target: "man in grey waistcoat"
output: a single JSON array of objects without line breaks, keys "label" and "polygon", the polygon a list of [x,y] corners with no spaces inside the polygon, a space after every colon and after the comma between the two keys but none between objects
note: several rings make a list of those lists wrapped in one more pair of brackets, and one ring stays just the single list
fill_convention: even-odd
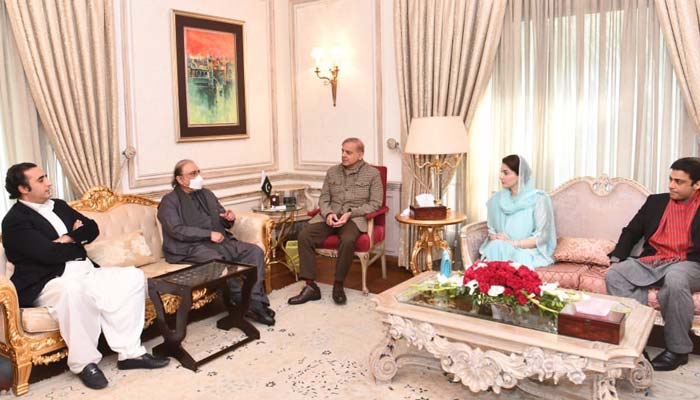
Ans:
[{"label": "man in grey waistcoat", "polygon": [[[257,269],[257,281],[252,289],[250,306],[247,317],[263,324],[275,325],[274,311],[269,308],[269,300],[263,289],[265,270],[264,251],[255,245],[237,240],[228,230],[235,222],[235,213],[231,210],[225,210],[211,190],[203,188],[203,179],[197,166],[192,160],[181,160],[175,165],[172,183],[174,190],[163,197],[158,208],[158,218],[162,226],[163,238],[163,250],[167,261],[171,263],[200,263],[216,259],[224,259],[228,261],[255,265]],[[231,300],[237,303],[242,301],[240,281],[231,278],[228,282],[231,293]]]},{"label": "man in grey waistcoat", "polygon": [[331,167],[327,172],[319,199],[320,212],[311,219],[298,236],[300,270],[299,277],[307,282],[300,294],[288,299],[288,303],[294,305],[321,299],[321,292],[315,281],[316,274],[315,261],[315,248],[322,243],[331,234],[339,235],[338,254],[332,297],[336,304],[344,304],[347,299],[342,286],[353,259],[356,240],[360,234],[367,231],[368,224],[364,216],[379,209],[383,199],[383,187],[379,170],[363,161],[364,145],[359,138],[346,138],[342,144],[341,164]]},{"label": "man in grey waistcoat", "polygon": [[[658,371],[671,371],[688,362],[688,354],[693,350],[693,344],[689,335],[694,311],[692,292],[700,290],[700,158],[690,157],[679,159],[672,164],[669,179],[669,193],[650,195],[644,204],[622,233],[615,248],[610,254],[612,264],[605,277],[608,294],[632,298],[642,304],[647,305],[648,288],[653,285],[660,286],[658,297],[664,322],[665,350],[652,360],[652,367]],[[643,252],[639,258],[631,258],[630,253],[640,238],[644,238]]]}]

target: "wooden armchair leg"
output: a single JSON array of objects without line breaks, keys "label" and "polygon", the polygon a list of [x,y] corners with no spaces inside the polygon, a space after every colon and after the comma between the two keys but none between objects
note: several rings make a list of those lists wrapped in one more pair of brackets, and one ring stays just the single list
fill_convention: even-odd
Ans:
[{"label": "wooden armchair leg", "polygon": [[388,279],[387,276],[386,263],[385,248],[385,244],[386,243],[382,242],[381,247],[381,263],[382,273],[382,277],[384,280]]},{"label": "wooden armchair leg", "polygon": [[366,284],[366,280],[367,270],[369,262],[369,258],[370,254],[368,253],[363,253],[363,254],[359,256],[360,262],[361,262],[362,274],[362,286],[363,294],[367,296],[369,292]]},{"label": "wooden armchair leg", "polygon": [[27,393],[29,389],[29,378],[31,373],[32,367],[31,357],[17,357],[16,362],[13,359],[13,380],[12,389],[15,395],[19,396]]}]

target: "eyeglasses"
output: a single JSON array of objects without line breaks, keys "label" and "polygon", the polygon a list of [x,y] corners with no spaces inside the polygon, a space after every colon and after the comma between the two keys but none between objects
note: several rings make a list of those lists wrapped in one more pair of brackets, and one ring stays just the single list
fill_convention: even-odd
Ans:
[{"label": "eyeglasses", "polygon": [[192,179],[199,175],[202,172],[198,169],[191,172],[187,173],[180,174],[182,175],[180,176],[184,176],[189,178]]}]

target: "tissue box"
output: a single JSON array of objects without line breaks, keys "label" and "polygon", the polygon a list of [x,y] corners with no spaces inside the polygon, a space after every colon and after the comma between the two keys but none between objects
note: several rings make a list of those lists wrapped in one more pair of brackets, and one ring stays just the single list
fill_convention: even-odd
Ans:
[{"label": "tissue box", "polygon": [[441,220],[446,218],[447,214],[447,208],[444,206],[421,207],[410,205],[410,215],[412,219],[419,220]]},{"label": "tissue box", "polygon": [[624,334],[625,319],[626,314],[615,311],[610,311],[606,316],[598,316],[577,312],[574,304],[569,304],[558,314],[558,334],[575,337],[588,340],[604,342],[618,345]]}]

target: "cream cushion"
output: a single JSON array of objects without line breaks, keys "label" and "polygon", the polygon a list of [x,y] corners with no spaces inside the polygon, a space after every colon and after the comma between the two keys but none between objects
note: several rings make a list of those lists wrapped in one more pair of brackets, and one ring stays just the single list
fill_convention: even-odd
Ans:
[{"label": "cream cushion", "polygon": [[93,243],[99,243],[100,241],[112,239],[140,230],[145,238],[155,260],[163,258],[161,233],[160,228],[157,223],[157,207],[147,206],[135,204],[124,204],[104,212],[84,211],[82,213],[96,222],[101,233]]},{"label": "cream cushion", "polygon": [[112,267],[141,266],[157,261],[151,251],[141,230],[137,231],[111,239],[94,242],[85,246],[89,258],[102,267]]},{"label": "cream cushion", "polygon": [[31,308],[22,308],[20,312],[21,316],[22,326],[25,332],[36,333],[49,332],[59,330],[58,322],[49,314],[47,307],[33,307]]}]

